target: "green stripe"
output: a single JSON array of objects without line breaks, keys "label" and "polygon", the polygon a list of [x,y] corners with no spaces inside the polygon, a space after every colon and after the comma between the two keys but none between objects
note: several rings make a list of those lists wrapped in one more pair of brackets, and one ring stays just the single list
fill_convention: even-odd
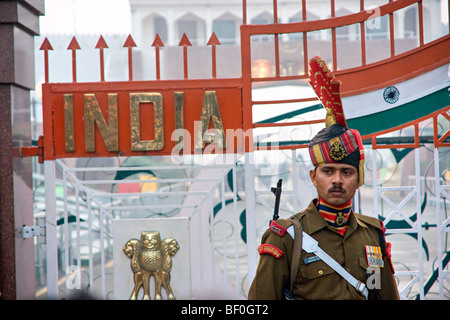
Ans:
[{"label": "green stripe", "polygon": [[412,121],[430,114],[447,106],[450,105],[449,86],[433,93],[395,108],[369,115],[347,120],[348,126],[351,128],[357,129],[361,135],[365,135],[389,129]]},{"label": "green stripe", "polygon": [[[391,108],[391,109],[369,115],[347,120],[347,124],[351,128],[357,129],[361,135],[365,135],[389,129],[412,121],[428,115],[445,107],[450,105],[449,86],[428,95],[400,106]],[[282,120],[291,118],[295,116],[323,108],[321,104],[318,104],[293,111],[260,121],[259,123],[275,123]],[[293,141],[279,142],[279,145],[291,145]],[[294,142],[301,144],[310,142],[305,140]]]},{"label": "green stripe", "polygon": [[317,110],[322,109],[322,104],[318,104],[314,105],[303,108],[289,112],[270,118],[257,122],[257,124],[271,123],[275,123],[279,121],[292,118],[298,115],[299,115]]}]

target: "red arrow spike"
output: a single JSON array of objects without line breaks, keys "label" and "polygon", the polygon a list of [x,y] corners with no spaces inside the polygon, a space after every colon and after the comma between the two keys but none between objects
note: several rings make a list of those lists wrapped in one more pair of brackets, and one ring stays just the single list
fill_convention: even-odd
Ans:
[{"label": "red arrow spike", "polygon": [[104,81],[104,60],[103,49],[108,47],[103,37],[101,35],[95,47],[96,49],[100,49],[100,75],[101,81]]},{"label": "red arrow spike", "polygon": [[156,36],[151,46],[154,47],[164,47],[164,45],[159,35],[160,34],[156,34]]},{"label": "red arrow spike", "polygon": [[179,46],[192,46],[186,34],[184,32],[183,35],[180,41]]},{"label": "red arrow spike", "polygon": [[78,42],[77,41],[75,37],[73,37],[67,49],[70,50],[76,50],[81,49]]},{"label": "red arrow spike", "polygon": [[213,32],[207,44],[212,46],[212,77],[215,78],[216,78],[216,45],[220,45],[221,44],[217,37],[215,33]]},{"label": "red arrow spike", "polygon": [[127,47],[132,48],[130,47],[135,47],[137,46],[132,37],[130,36],[132,35],[128,35],[128,36],[123,46],[123,47]]},{"label": "red arrow spike", "polygon": [[40,50],[44,50],[44,64],[45,82],[48,83],[49,81],[49,69],[48,52],[49,50],[53,50],[53,49],[50,43],[47,38],[45,38],[40,48]]},{"label": "red arrow spike", "polygon": [[123,46],[124,47],[128,47],[128,63],[129,75],[129,79],[130,81],[133,80],[133,76],[132,72],[133,68],[132,57],[132,47],[136,47],[136,44],[131,36],[132,35],[129,35],[126,40]]},{"label": "red arrow spike", "polygon": [[45,38],[40,48],[40,50],[53,50],[53,49],[48,39],[46,38]]},{"label": "red arrow spike", "polygon": [[188,46],[192,46],[186,34],[184,32],[183,35],[179,44],[179,46],[183,46],[183,55],[184,73],[184,78],[187,79],[188,77],[188,65],[187,52],[187,48]]},{"label": "red arrow spike", "polygon": [[80,47],[75,37],[73,37],[67,49],[70,50],[72,50],[72,66],[73,82],[76,82],[76,50],[80,49]]},{"label": "red arrow spike", "polygon": [[106,43],[103,37],[101,35],[95,47],[97,49],[109,48]]},{"label": "red arrow spike", "polygon": [[164,47],[164,45],[158,33],[156,36],[151,46],[156,48],[155,50],[155,54],[156,72],[156,79],[159,80],[160,78],[160,53],[159,51],[160,47]]},{"label": "red arrow spike", "polygon": [[208,45],[221,45],[221,44],[215,33],[213,32],[207,44]]}]

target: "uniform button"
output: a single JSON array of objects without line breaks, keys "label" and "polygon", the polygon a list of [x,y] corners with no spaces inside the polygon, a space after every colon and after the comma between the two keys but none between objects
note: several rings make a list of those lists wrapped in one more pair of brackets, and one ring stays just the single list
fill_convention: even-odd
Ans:
[{"label": "uniform button", "polygon": [[318,270],[318,274],[321,275],[323,274],[323,270]]}]

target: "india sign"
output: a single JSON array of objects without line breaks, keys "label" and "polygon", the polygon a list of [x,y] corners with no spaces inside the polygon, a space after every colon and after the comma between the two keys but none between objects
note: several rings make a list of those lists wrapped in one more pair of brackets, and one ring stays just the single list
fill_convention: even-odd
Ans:
[{"label": "india sign", "polygon": [[44,160],[71,157],[93,157],[147,155],[191,154],[204,152],[213,153],[244,153],[244,140],[242,108],[242,96],[240,79],[213,79],[208,81],[202,80],[149,81],[78,83],[47,83],[43,85],[44,114]]}]

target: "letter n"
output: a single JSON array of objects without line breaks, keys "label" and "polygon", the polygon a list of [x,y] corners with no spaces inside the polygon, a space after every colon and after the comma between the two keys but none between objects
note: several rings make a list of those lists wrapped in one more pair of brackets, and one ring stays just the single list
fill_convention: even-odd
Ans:
[{"label": "letter n", "polygon": [[84,97],[85,119],[85,146],[86,152],[95,152],[95,123],[97,126],[105,144],[107,150],[113,152],[118,150],[118,122],[117,99],[117,94],[108,94],[108,124],[107,124],[98,102],[94,94],[85,94]]}]

